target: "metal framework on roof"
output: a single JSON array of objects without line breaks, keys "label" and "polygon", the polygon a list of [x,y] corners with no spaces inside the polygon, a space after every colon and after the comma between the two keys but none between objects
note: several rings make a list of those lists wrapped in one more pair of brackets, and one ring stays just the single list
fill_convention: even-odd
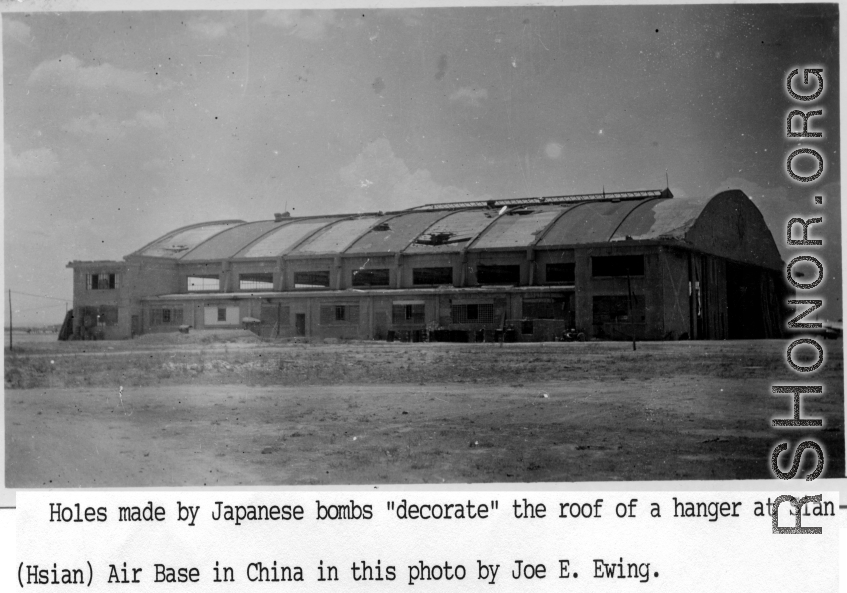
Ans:
[{"label": "metal framework on roof", "polygon": [[604,192],[600,193],[539,197],[534,197],[484,201],[475,201],[431,204],[410,208],[409,211],[435,210],[449,210],[471,208],[551,204],[568,203],[575,203],[593,201],[607,201],[640,200],[652,198],[672,198],[673,194],[667,188],[663,190],[648,190],[621,192]]}]

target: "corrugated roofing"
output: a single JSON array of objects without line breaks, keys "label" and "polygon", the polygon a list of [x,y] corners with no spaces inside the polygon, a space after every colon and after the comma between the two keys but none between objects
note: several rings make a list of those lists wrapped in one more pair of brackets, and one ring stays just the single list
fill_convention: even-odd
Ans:
[{"label": "corrugated roofing", "polygon": [[588,202],[577,205],[572,208],[559,219],[553,225],[538,244],[540,246],[570,245],[608,241],[617,227],[632,210],[642,203],[641,201],[623,201],[619,202]]},{"label": "corrugated roofing", "polygon": [[432,253],[453,252],[463,250],[473,238],[496,218],[497,213],[494,209],[459,211],[437,222],[416,239],[407,249],[405,253]]},{"label": "corrugated roofing", "polygon": [[369,253],[373,252],[396,253],[402,250],[434,222],[446,214],[443,212],[413,212],[392,217],[386,220],[387,230],[374,229],[363,236],[350,247],[346,253]]},{"label": "corrugated roofing", "polygon": [[529,206],[503,215],[487,230],[473,246],[473,249],[512,248],[518,248],[530,246],[550,223],[564,210],[560,207],[541,207]]},{"label": "corrugated roofing", "polygon": [[270,221],[261,221],[237,226],[222,232],[203,243],[199,244],[196,248],[186,254],[181,260],[185,261],[208,260],[219,260],[231,257],[252,242],[281,223]]},{"label": "corrugated roofing", "polygon": [[379,222],[380,217],[364,217],[350,220],[343,220],[327,228],[308,240],[291,252],[294,254],[339,253],[343,251],[361,235]]},{"label": "corrugated roofing", "polygon": [[212,223],[187,229],[165,237],[142,249],[136,254],[145,256],[178,259],[202,242],[216,234],[241,222]]},{"label": "corrugated roofing", "polygon": [[675,198],[664,200],[653,200],[645,202],[631,213],[611,239],[613,241],[630,239],[635,240],[642,240],[662,238],[671,238],[682,239],[700,215],[703,209],[711,198]]},{"label": "corrugated roofing", "polygon": [[340,218],[331,218],[311,219],[287,224],[260,239],[237,254],[237,257],[249,258],[276,257],[282,254],[311,233],[339,219]]}]

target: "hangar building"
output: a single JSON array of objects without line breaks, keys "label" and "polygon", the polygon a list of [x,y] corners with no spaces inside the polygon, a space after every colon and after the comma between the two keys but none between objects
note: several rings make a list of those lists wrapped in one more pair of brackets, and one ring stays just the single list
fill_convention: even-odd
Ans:
[{"label": "hangar building", "polygon": [[708,198],[674,198],[668,189],[658,190],[428,205],[397,212],[294,217],[282,213],[263,221],[220,220],[176,229],[117,261],[73,261],[74,305],[62,330],[66,338],[127,339],[144,333],[176,331],[183,325],[198,329],[249,327],[264,337],[382,340],[394,336],[405,339],[493,340],[501,332],[518,341],[553,340],[571,326],[596,339],[710,339],[779,337],[782,302],[785,298],[784,263],[760,212],[744,193],[732,189]]}]

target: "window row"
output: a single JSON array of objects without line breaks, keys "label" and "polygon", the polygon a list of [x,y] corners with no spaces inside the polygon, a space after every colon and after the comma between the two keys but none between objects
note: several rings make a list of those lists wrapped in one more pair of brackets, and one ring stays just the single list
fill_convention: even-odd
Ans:
[{"label": "window row", "polygon": [[113,290],[119,288],[119,273],[102,272],[100,273],[92,273],[86,274],[86,286],[87,290]]},{"label": "window row", "polygon": [[[477,268],[476,275],[478,284],[520,284],[520,265],[493,265],[479,264]],[[450,265],[442,267],[432,267],[414,268],[412,272],[414,286],[453,285],[453,269]],[[386,268],[354,270],[351,275],[351,283],[353,287],[390,287],[390,270]],[[330,287],[330,270],[314,270],[293,272],[294,289],[318,289]],[[239,275],[239,291],[272,291],[274,287],[273,273],[250,273]],[[562,283],[573,283],[575,278],[574,263],[552,263],[546,265],[546,282],[551,284]],[[215,275],[187,276],[187,292],[216,292],[221,290],[219,276]],[[113,287],[117,286],[117,280],[112,278]],[[93,286],[97,287],[96,279]],[[632,275],[638,275],[633,271]]]},{"label": "window row", "polygon": [[[634,277],[645,276],[644,255],[617,255],[613,256],[596,256],[591,258],[591,273],[593,277]],[[476,268],[476,278],[479,285],[519,285],[521,281],[521,265],[479,264]],[[453,285],[453,268],[449,266],[414,268],[412,272],[413,286]],[[364,268],[351,272],[351,285],[358,288],[390,286],[390,270],[386,268]],[[318,289],[330,287],[330,270],[314,270],[293,272],[294,289]],[[575,280],[575,263],[549,263],[545,265],[545,284],[573,284]],[[239,275],[239,291],[273,291],[274,283],[272,273],[248,273]],[[218,275],[201,275],[187,277],[187,291],[192,292],[207,292],[220,291],[220,280]],[[118,288],[118,274],[87,274],[87,285],[89,289]]]},{"label": "window row", "polygon": [[157,308],[159,307],[150,309],[151,320],[150,318],[151,326],[174,325],[178,326],[183,324],[183,307],[173,307]]}]

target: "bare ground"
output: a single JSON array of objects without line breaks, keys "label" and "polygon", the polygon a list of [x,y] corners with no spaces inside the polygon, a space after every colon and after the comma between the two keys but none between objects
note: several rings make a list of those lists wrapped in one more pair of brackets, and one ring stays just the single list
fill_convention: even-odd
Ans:
[{"label": "bare ground", "polygon": [[24,346],[6,356],[6,480],[9,487],[62,487],[576,481],[770,478],[770,452],[777,441],[813,437],[824,444],[827,455],[826,476],[844,476],[843,377],[841,342],[827,342],[827,362],[813,379],[826,385],[824,397],[804,397],[804,415],[825,417],[824,430],[778,431],[770,427],[770,418],[790,415],[790,397],[769,395],[771,384],[800,382],[783,361],[785,340],[771,341],[644,343],[636,353],[623,343],[477,345],[352,343],[327,345],[238,342],[227,345],[99,343]]}]

